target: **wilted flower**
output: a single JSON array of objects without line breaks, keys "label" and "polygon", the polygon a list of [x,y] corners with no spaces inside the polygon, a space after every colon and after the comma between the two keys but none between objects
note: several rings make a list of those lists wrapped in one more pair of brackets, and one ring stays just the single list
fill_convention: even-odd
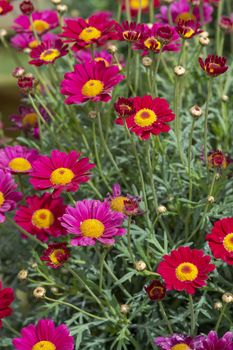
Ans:
[{"label": "wilted flower", "polygon": [[144,213],[141,209],[139,205],[141,201],[141,198],[137,196],[135,196],[127,195],[127,199],[124,202],[124,213],[128,216],[134,216],[143,215]]},{"label": "wilted flower", "polygon": [[45,297],[46,293],[46,289],[43,287],[36,287],[33,291],[33,296],[37,299],[41,299]]},{"label": "wilted flower", "polygon": [[32,2],[30,1],[32,0],[25,0],[21,2],[19,6],[21,11],[23,14],[28,16],[31,15],[34,10],[34,7]]},{"label": "wilted flower", "polygon": [[154,301],[161,300],[165,297],[166,293],[166,289],[165,284],[158,280],[152,280],[149,285],[145,286],[144,288],[147,293],[149,298]]},{"label": "wilted flower", "polygon": [[28,93],[32,92],[37,85],[38,83],[37,79],[30,73],[23,75],[18,78],[18,86],[23,93]]},{"label": "wilted flower", "polygon": [[228,166],[232,161],[229,157],[222,152],[223,151],[218,150],[214,151],[215,150],[208,152],[208,158],[207,156],[208,163],[208,167],[211,168],[226,169]]}]

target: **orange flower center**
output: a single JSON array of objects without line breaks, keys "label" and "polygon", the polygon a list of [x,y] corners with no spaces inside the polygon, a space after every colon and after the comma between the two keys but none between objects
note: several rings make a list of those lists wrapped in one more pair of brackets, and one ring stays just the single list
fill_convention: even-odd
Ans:
[{"label": "orange flower center", "polygon": [[232,252],[233,250],[233,233],[230,233],[226,235],[223,241],[224,248],[229,252]]},{"label": "orange flower center", "polygon": [[41,229],[46,229],[50,228],[53,224],[55,219],[53,214],[50,210],[46,209],[39,209],[34,212],[32,216],[32,224],[38,228]]},{"label": "orange flower center", "polygon": [[148,49],[152,49],[151,48],[158,50],[156,51],[159,51],[161,47],[161,43],[154,37],[151,37],[147,38],[144,42],[145,47],[147,47]]},{"label": "orange flower center", "polygon": [[30,29],[31,31],[35,31],[39,34],[41,34],[49,29],[50,27],[49,23],[45,22],[47,21],[41,20],[36,20],[31,24]]},{"label": "orange flower center", "polygon": [[125,200],[127,200],[127,197],[122,196],[118,196],[118,197],[113,198],[110,203],[110,208],[114,211],[123,213],[125,208],[124,203]]},{"label": "orange flower center", "polygon": [[207,66],[206,67],[205,66],[206,70],[209,65],[209,71],[210,73],[214,73],[216,69],[220,67],[220,65],[216,63],[211,63]]},{"label": "orange flower center", "polygon": [[30,170],[31,169],[31,165],[29,161],[27,159],[20,157],[16,157],[10,161],[8,165],[11,169],[12,170],[16,172],[26,172]]},{"label": "orange flower center", "polygon": [[1,208],[5,200],[3,192],[0,191],[0,208]]},{"label": "orange flower center", "polygon": [[56,350],[56,347],[52,342],[48,341],[39,341],[41,342],[37,342],[32,348],[32,350]]},{"label": "orange flower center", "polygon": [[149,0],[130,0],[130,8],[133,10],[138,10],[140,9],[140,5],[142,10],[143,10],[147,8],[148,8],[149,4]]},{"label": "orange flower center", "polygon": [[36,124],[37,120],[37,114],[35,113],[29,113],[25,115],[22,120],[22,123],[24,127],[29,125],[30,126],[34,126]]},{"label": "orange flower center", "polygon": [[83,29],[79,36],[80,39],[88,43],[92,41],[93,39],[97,39],[101,37],[101,31],[94,27],[90,26],[84,29]]},{"label": "orange flower center", "polygon": [[4,11],[2,7],[0,7],[0,14],[4,12],[2,11]]},{"label": "orange flower center", "polygon": [[104,88],[104,84],[99,80],[94,80],[90,79],[92,80],[87,81],[83,86],[81,91],[84,96],[90,97],[94,97],[102,93],[102,92]]},{"label": "orange flower center", "polygon": [[55,49],[49,49],[45,51],[40,55],[40,59],[46,62],[53,62],[56,58],[60,56],[60,54],[59,50]]},{"label": "orange flower center", "polygon": [[64,249],[55,249],[49,256],[49,257],[51,261],[54,265],[59,265],[60,263],[58,259],[58,256],[65,253]]},{"label": "orange flower center", "polygon": [[191,350],[191,349],[187,344],[183,343],[178,343],[180,344],[177,344],[171,347],[171,350]]},{"label": "orange flower center", "polygon": [[198,268],[194,264],[187,262],[183,262],[185,263],[181,263],[176,269],[176,276],[179,280],[183,282],[186,281],[191,281],[195,280],[198,275]]},{"label": "orange flower center", "polygon": [[66,185],[70,183],[75,176],[75,175],[71,169],[67,168],[66,168],[60,167],[62,168],[58,168],[51,173],[50,181],[55,185]]},{"label": "orange flower center", "polygon": [[178,15],[175,20],[175,23],[178,23],[180,19],[181,20],[188,21],[188,20],[192,20],[196,21],[196,16],[193,14],[189,12],[185,12],[178,14]]},{"label": "orange flower center", "polygon": [[100,221],[96,219],[87,219],[82,222],[80,226],[80,229],[84,237],[97,238],[101,237],[104,232],[105,228],[104,224]]},{"label": "orange flower center", "polygon": [[140,110],[135,114],[134,120],[137,125],[141,127],[146,127],[150,126],[154,123],[156,122],[157,118],[156,114],[150,109],[144,108]]}]

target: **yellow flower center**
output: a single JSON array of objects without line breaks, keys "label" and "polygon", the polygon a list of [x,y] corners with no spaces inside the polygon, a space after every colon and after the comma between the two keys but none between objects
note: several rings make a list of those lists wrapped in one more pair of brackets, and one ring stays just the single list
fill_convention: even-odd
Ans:
[{"label": "yellow flower center", "polygon": [[105,227],[103,223],[100,221],[96,219],[87,219],[82,222],[80,226],[80,229],[82,233],[85,237],[96,238],[97,238],[101,237],[104,232]]},{"label": "yellow flower center", "polygon": [[39,209],[34,212],[32,216],[32,221],[33,225],[40,229],[47,229],[53,225],[55,219],[53,214],[50,210],[46,209]]},{"label": "yellow flower center", "polygon": [[49,23],[45,22],[47,21],[41,20],[36,20],[31,24],[30,29],[31,31],[35,31],[39,34],[41,34],[49,29],[50,27]]},{"label": "yellow flower center", "polygon": [[0,209],[3,204],[5,200],[3,193],[0,191]]},{"label": "yellow flower center", "polygon": [[94,97],[98,95],[102,92],[104,88],[104,84],[99,80],[94,80],[90,79],[92,80],[87,81],[83,86],[81,91],[84,96],[90,97]]},{"label": "yellow flower center", "polygon": [[56,58],[60,56],[60,54],[59,50],[55,49],[49,49],[45,51],[40,55],[40,59],[47,62],[53,62]]},{"label": "yellow flower center", "polygon": [[192,28],[188,28],[190,29],[183,35],[185,38],[190,38],[195,32]]},{"label": "yellow flower center", "polygon": [[50,180],[54,185],[65,185],[71,182],[75,175],[72,170],[71,170],[68,168],[57,168],[57,169],[53,171],[51,175]]},{"label": "yellow flower center", "polygon": [[88,43],[92,40],[95,39],[97,39],[101,37],[101,30],[100,32],[97,28],[90,26],[84,29],[83,29],[79,36],[80,39]]},{"label": "yellow flower center", "polygon": [[148,49],[152,49],[151,48],[158,50],[156,51],[159,51],[161,47],[161,43],[154,37],[151,37],[147,38],[144,42],[145,47],[147,47]]},{"label": "yellow flower center", "polygon": [[27,114],[23,117],[22,122],[23,126],[34,126],[36,124],[37,120],[37,114],[35,113],[29,113]]},{"label": "yellow flower center", "polygon": [[114,211],[123,213],[124,211],[125,206],[124,205],[124,201],[127,200],[127,197],[122,196],[118,196],[118,197],[113,198],[110,203],[110,208]]},{"label": "yellow flower center", "polygon": [[157,118],[156,114],[151,110],[146,108],[144,108],[140,110],[135,114],[134,120],[137,125],[142,127],[146,127],[151,126],[155,121],[156,123]]},{"label": "yellow flower center", "polygon": [[30,48],[32,49],[35,48],[39,45],[39,42],[36,40],[31,41],[28,45],[29,47]]},{"label": "yellow flower center", "polygon": [[27,159],[20,157],[16,157],[10,161],[8,165],[11,169],[12,170],[16,172],[26,172],[30,170],[31,169],[31,165],[29,161]]},{"label": "yellow flower center", "polygon": [[4,8],[0,7],[0,14],[3,13],[3,9]]},{"label": "yellow flower center", "polygon": [[223,241],[224,248],[229,252],[232,252],[233,250],[233,233],[230,233],[226,235]]},{"label": "yellow flower center", "polygon": [[196,16],[193,14],[189,12],[185,12],[178,14],[178,15],[175,20],[175,23],[178,23],[180,19],[181,20],[188,21],[188,20],[192,20],[196,21]]},{"label": "yellow flower center", "polygon": [[39,341],[41,342],[37,342],[32,348],[32,350],[56,350],[56,347],[52,342],[48,341]]},{"label": "yellow flower center", "polygon": [[189,346],[188,345],[184,343],[179,343],[181,344],[177,344],[171,347],[171,350],[191,350]]},{"label": "yellow flower center", "polygon": [[96,62],[104,62],[106,67],[109,67],[109,62],[105,59],[101,57],[98,57],[94,59]]},{"label": "yellow flower center", "polygon": [[183,282],[184,281],[191,281],[195,280],[198,275],[198,270],[196,266],[196,265],[193,264],[188,262],[183,262],[185,263],[181,263],[176,269],[176,276],[179,280]]},{"label": "yellow flower center", "polygon": [[63,254],[65,253],[64,249],[55,249],[49,256],[50,259],[53,264],[58,265],[59,265],[58,255]]},{"label": "yellow flower center", "polygon": [[148,8],[149,4],[149,0],[130,0],[130,8],[134,10],[138,10],[140,7],[141,5],[141,9],[145,9]]}]

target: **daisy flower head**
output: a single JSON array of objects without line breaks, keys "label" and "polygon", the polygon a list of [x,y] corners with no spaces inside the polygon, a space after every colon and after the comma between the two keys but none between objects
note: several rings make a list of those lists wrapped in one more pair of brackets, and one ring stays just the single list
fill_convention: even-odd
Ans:
[{"label": "daisy flower head", "polygon": [[165,284],[158,280],[152,280],[148,286],[147,284],[144,288],[149,298],[154,301],[160,300],[164,299],[164,298],[166,294],[166,289]]},{"label": "daisy flower head", "polygon": [[135,110],[133,102],[133,98],[129,98],[119,97],[117,101],[114,104],[114,108],[117,113],[119,118],[115,120],[115,123],[118,124],[123,125],[124,123],[124,118],[128,117],[136,112],[135,111]]},{"label": "daisy flower head", "polygon": [[201,24],[193,20],[189,20],[187,21],[183,20],[179,20],[177,26],[176,25],[176,30],[180,37],[181,37],[184,39],[190,39],[199,34],[203,31],[199,29]]},{"label": "daisy flower head", "polygon": [[220,170],[222,169],[226,169],[231,162],[232,164],[232,159],[225,154],[220,150],[214,150],[209,152],[207,158],[208,162],[208,166],[211,170],[211,168],[216,168]]},{"label": "daisy flower head", "polygon": [[39,155],[38,151],[34,149],[30,149],[26,147],[18,145],[14,145],[16,146],[8,146],[2,149],[0,149],[0,168],[6,171],[8,171],[14,174],[26,174],[31,172],[32,170],[32,166],[34,162],[38,157]]},{"label": "daisy flower head", "polygon": [[[34,34],[29,32],[25,32],[23,33],[19,33],[12,37],[10,41],[12,46],[21,51],[30,51],[40,45],[39,41],[35,38]],[[54,41],[58,39],[59,39],[57,35],[53,33],[48,32],[41,36],[41,40],[42,42],[50,40],[50,41]]]},{"label": "daisy flower head", "polygon": [[47,266],[51,267],[56,269],[61,267],[69,258],[70,256],[70,252],[67,246],[67,243],[52,243],[50,244],[49,244],[47,249],[43,251],[43,255],[40,257],[41,261],[45,261]]},{"label": "daisy flower head", "polygon": [[11,211],[15,209],[17,204],[22,198],[22,194],[19,192],[15,191],[17,187],[10,173],[8,172],[4,172],[4,171],[0,169],[0,223],[3,223],[5,220],[5,213],[9,211]]},{"label": "daisy flower head", "polygon": [[31,16],[32,16],[32,24],[29,17],[25,15],[22,15],[18,17],[14,20],[15,25],[14,23],[13,29],[17,32],[27,32],[32,33],[35,31],[39,36],[44,34],[52,29],[53,29],[59,26],[59,20],[57,12],[52,10],[43,10],[41,11],[34,11]]},{"label": "daisy flower head", "polygon": [[223,336],[219,338],[217,333],[214,331],[210,331],[208,335],[205,338],[204,336],[198,347],[198,350],[233,350],[233,333],[229,331],[230,332],[226,332]]},{"label": "daisy flower head", "polygon": [[[163,132],[167,132],[171,129],[167,123],[175,119],[175,114],[170,110],[168,102],[162,98],[153,98],[149,95],[141,97],[135,97],[133,100],[133,105],[135,109],[135,113],[125,119],[127,127],[131,130],[130,131],[138,135],[141,139],[145,140],[149,138],[152,134],[157,135]],[[119,118],[117,124],[124,124],[123,118]]]},{"label": "daisy flower head", "polygon": [[112,210],[107,202],[102,202],[98,200],[84,200],[77,202],[75,208],[69,206],[61,219],[62,225],[66,228],[67,232],[76,236],[71,241],[72,246],[83,246],[94,245],[98,242],[105,244],[115,244],[115,236],[121,236],[125,234],[126,230],[122,226],[124,220],[124,216],[123,214]]},{"label": "daisy flower head", "polygon": [[211,264],[210,261],[211,260],[210,256],[204,254],[203,250],[192,249],[188,247],[179,247],[178,249],[171,251],[170,255],[165,255],[162,262],[159,263],[157,271],[163,279],[166,285],[167,290],[185,291],[189,294],[194,294],[197,288],[200,288],[206,285],[206,281],[209,273],[215,269],[215,265]]},{"label": "daisy flower head", "polygon": [[34,59],[28,62],[30,63],[30,64],[38,66],[50,64],[54,63],[57,59],[68,54],[68,45],[64,45],[62,41],[58,39],[54,41],[44,41],[39,45],[35,48],[32,49],[30,53],[30,57]]},{"label": "daisy flower head", "polygon": [[14,300],[14,292],[12,288],[4,288],[2,287],[2,283],[0,280],[0,328],[2,328],[2,319],[11,315],[12,314],[12,310],[10,306]]},{"label": "daisy flower head", "polygon": [[215,222],[210,234],[206,235],[206,239],[212,252],[212,253],[216,259],[220,259],[224,261],[229,265],[233,265],[233,218],[224,218]]},{"label": "daisy flower head", "polygon": [[124,21],[122,24],[117,26],[118,38],[118,40],[130,42],[136,42],[142,38],[144,34],[145,28],[146,28],[144,24],[133,22]]},{"label": "daisy flower head", "polygon": [[63,199],[59,197],[55,198],[48,193],[44,193],[41,197],[35,195],[31,197],[26,197],[26,206],[20,206],[16,212],[14,219],[17,224],[32,235],[36,236],[39,240],[43,241],[47,241],[51,236],[56,237],[67,234],[61,225],[59,219],[64,213],[66,208],[63,203]]},{"label": "daisy flower head", "polygon": [[[142,12],[148,12],[149,10],[149,6],[150,0],[129,0],[129,5],[131,14],[133,17],[137,15],[140,8],[141,7]],[[123,0],[122,6],[122,10],[125,11],[126,11],[126,2],[127,1]],[[155,8],[159,6],[159,0],[153,0],[154,6]]]},{"label": "daisy flower head", "polygon": [[0,16],[1,16],[5,15],[13,10],[13,6],[6,0],[0,0]]},{"label": "daisy flower head", "polygon": [[64,28],[63,26],[63,31],[60,35],[65,38],[66,38],[65,42],[73,43],[72,50],[77,51],[86,48],[94,44],[98,46],[104,45],[107,41],[111,40],[115,40],[117,38],[116,29],[116,22],[112,19],[105,15],[100,13],[98,13],[91,16],[86,20],[82,18],[72,19],[66,19]]},{"label": "daisy flower head", "polygon": [[205,73],[209,76],[212,77],[216,77],[224,73],[228,70],[227,61],[225,57],[221,57],[216,55],[208,55],[206,59],[203,62],[203,60],[200,56],[199,58],[199,62],[200,66]]},{"label": "daisy flower head", "polygon": [[[166,6],[160,6],[160,12],[156,17],[160,22],[165,23],[169,23],[169,18],[171,18],[173,23],[173,24],[177,24],[180,20],[193,20],[199,22],[201,21],[201,15],[199,6],[196,5],[192,7],[191,8],[192,4],[187,0],[175,0],[177,1],[173,1],[170,5]],[[203,20],[204,24],[211,22],[212,20],[213,7],[209,4],[204,2],[203,7]]]},{"label": "daisy flower head", "polygon": [[70,334],[69,330],[65,324],[60,324],[57,328],[52,320],[42,319],[35,325],[31,324],[25,327],[21,331],[21,338],[14,338],[12,342],[15,349],[20,350],[27,350],[31,349],[36,350],[74,350],[74,339]]},{"label": "daisy flower head", "polygon": [[93,61],[90,63],[88,62],[83,64],[79,64],[74,67],[74,71],[65,74],[64,79],[61,84],[61,93],[68,96],[65,101],[65,103],[70,104],[80,104],[89,101],[97,102],[99,101],[108,102],[111,98],[111,94],[113,87],[121,82],[124,78],[124,76],[119,74],[119,69],[115,66],[106,67],[105,62],[97,62]]},{"label": "daisy flower head", "polygon": [[165,337],[158,337],[154,339],[154,343],[162,350],[195,350],[200,348],[196,346],[200,345],[200,341],[205,337],[201,336],[198,336],[194,338],[191,337],[186,335],[178,334],[173,334],[173,335]]}]

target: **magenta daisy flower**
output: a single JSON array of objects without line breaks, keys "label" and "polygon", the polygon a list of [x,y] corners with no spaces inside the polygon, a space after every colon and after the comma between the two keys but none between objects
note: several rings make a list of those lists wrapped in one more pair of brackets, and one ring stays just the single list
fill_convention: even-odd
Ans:
[{"label": "magenta daisy flower", "polygon": [[40,156],[37,161],[33,165],[33,167],[31,175],[30,182],[34,187],[35,189],[42,190],[53,188],[56,192],[57,196],[61,191],[70,191],[74,192],[78,190],[80,183],[87,182],[89,179],[89,171],[96,165],[89,163],[89,158],[80,158],[80,154],[75,151],[72,151],[67,154],[63,152],[57,150],[53,150],[50,157],[48,156]]},{"label": "magenta daisy flower", "polygon": [[50,30],[55,28],[59,26],[59,20],[58,15],[56,11],[48,10],[43,10],[41,11],[36,11],[32,13],[32,18],[33,24],[31,24],[29,16],[23,15],[20,16],[15,19],[14,24],[15,22],[14,29],[18,32],[31,32],[36,31],[38,35],[42,35]]},{"label": "magenta daisy flower", "polygon": [[68,206],[66,212],[61,219],[62,225],[66,228],[67,232],[77,236],[71,240],[71,244],[75,246],[82,246],[95,245],[97,241],[98,241],[104,244],[113,244],[115,241],[114,237],[124,235],[126,231],[122,226],[124,218],[124,214],[111,210],[108,202],[103,202],[96,200],[85,200],[77,202],[75,208]]},{"label": "magenta daisy flower", "polygon": [[[30,50],[35,48],[39,46],[40,43],[37,40],[34,36],[33,33],[25,32],[27,33],[19,33],[12,37],[11,40],[11,45],[17,49],[20,50],[24,50],[28,49]],[[53,33],[47,33],[41,36],[41,41],[43,42],[48,40],[53,41],[54,41],[60,38],[55,34]]]},{"label": "magenta daisy flower", "polygon": [[95,44],[98,46],[102,46],[109,40],[113,40],[117,38],[115,27],[116,27],[116,22],[107,16],[103,13],[93,15],[86,20],[82,18],[74,19],[66,19],[61,36],[67,38],[66,42],[74,43],[72,50],[77,51],[90,46],[88,45]]},{"label": "magenta daisy flower", "polygon": [[204,336],[198,336],[194,338],[191,337],[186,335],[178,334],[173,334],[173,335],[165,337],[158,337],[154,339],[154,343],[162,350],[172,350],[170,349],[179,350],[192,350],[199,349],[199,345],[201,340],[205,338]]},{"label": "magenta daisy flower", "polygon": [[0,167],[1,169],[9,171],[14,174],[27,173],[31,172],[33,162],[38,158],[39,154],[37,150],[33,149],[29,149],[29,148],[18,145],[14,146],[8,146],[0,150]]},{"label": "magenta daisy flower", "polygon": [[146,27],[145,25],[140,23],[138,24],[134,22],[132,22],[124,21],[122,24],[117,26],[118,38],[118,40],[130,42],[136,42],[142,38],[144,34]]},{"label": "magenta daisy flower", "polygon": [[68,54],[68,45],[64,45],[62,41],[60,39],[53,41],[44,41],[38,46],[31,51],[30,56],[34,60],[29,61],[29,63],[38,66],[54,63],[57,59]]},{"label": "magenta daisy flower", "polygon": [[11,305],[14,300],[14,292],[12,288],[3,288],[1,280],[0,281],[0,329],[2,326],[2,319],[11,315],[12,313]]},{"label": "magenta daisy flower", "polygon": [[198,347],[198,350],[233,350],[233,333],[229,331],[230,332],[226,332],[220,339],[218,336],[216,332],[215,331],[211,331],[205,338],[204,336]]},{"label": "magenta daisy flower", "polygon": [[20,192],[16,192],[15,190],[17,186],[12,178],[10,173],[7,173],[0,169],[0,223],[3,223],[5,220],[5,214],[6,212],[14,210],[16,207],[16,203],[22,199],[22,196]]},{"label": "magenta daisy flower", "polygon": [[74,340],[65,324],[61,324],[57,328],[52,320],[43,319],[38,321],[37,325],[30,324],[22,329],[20,338],[14,338],[12,342],[16,350],[49,350],[74,350]]},{"label": "magenta daisy flower", "polygon": [[59,268],[69,259],[70,255],[69,249],[67,247],[67,243],[51,243],[45,251],[43,251],[43,255],[40,257],[41,261],[45,261],[47,266],[51,267],[56,269]]},{"label": "magenta daisy flower", "polygon": [[64,213],[66,208],[64,204],[62,199],[58,197],[56,198],[52,197],[49,193],[45,193],[40,197],[36,196],[28,197],[26,200],[27,206],[20,206],[17,211],[14,219],[17,224],[25,230],[31,234],[35,236],[42,241],[47,241],[50,236],[57,237],[61,235],[65,235],[66,233],[60,223],[59,219]]},{"label": "magenta daisy flower", "polygon": [[104,62],[90,62],[92,63],[79,64],[74,67],[74,71],[65,74],[65,78],[61,84],[61,93],[68,96],[65,101],[65,103],[70,104],[78,104],[86,102],[90,100],[95,102],[99,101],[108,102],[111,98],[111,93],[114,86],[121,82],[124,78],[124,76],[119,74],[119,69],[115,66],[106,67]]}]

